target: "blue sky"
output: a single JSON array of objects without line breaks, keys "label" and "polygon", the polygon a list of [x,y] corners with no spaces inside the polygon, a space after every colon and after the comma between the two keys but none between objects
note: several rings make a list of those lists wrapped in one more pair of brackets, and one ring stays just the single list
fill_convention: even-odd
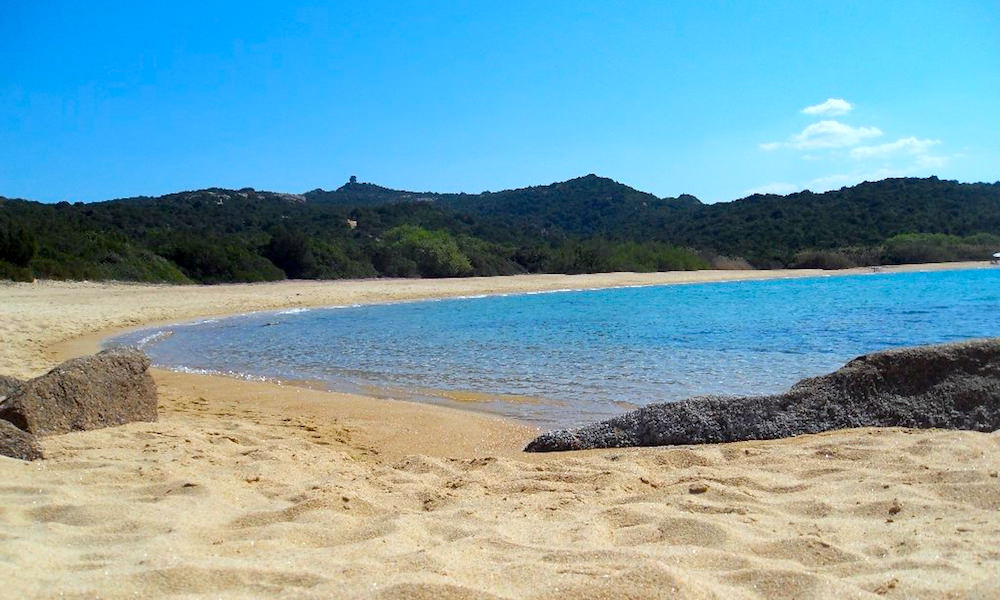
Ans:
[{"label": "blue sky", "polygon": [[934,176],[971,182],[1000,180],[1000,2],[898,2],[335,2],[31,2],[0,0],[0,195],[47,201],[89,201],[217,186],[295,192],[340,186],[349,176],[399,189],[476,192],[551,183],[593,172],[661,196],[691,193],[708,202],[736,199],[754,191],[826,190],[886,176]]}]

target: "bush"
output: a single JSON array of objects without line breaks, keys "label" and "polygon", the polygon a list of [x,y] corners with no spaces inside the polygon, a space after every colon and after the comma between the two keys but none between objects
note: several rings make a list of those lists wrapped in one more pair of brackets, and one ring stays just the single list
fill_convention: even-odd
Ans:
[{"label": "bush", "polygon": [[271,281],[285,279],[285,273],[271,262],[262,256],[253,253],[237,242],[228,242],[218,241],[211,243],[188,237],[174,241],[163,253],[169,259],[178,265],[186,276],[201,283],[244,282]]},{"label": "bush", "polygon": [[1000,251],[1000,236],[981,233],[963,237],[941,234],[901,234],[888,239],[884,244],[881,258],[884,263],[891,264],[942,262],[965,260],[989,260],[994,252]]},{"label": "bush", "polygon": [[38,246],[37,240],[25,229],[6,222],[0,229],[0,260],[21,268],[27,267],[30,261],[36,254]]},{"label": "bush", "polygon": [[460,251],[467,257],[473,269],[472,274],[476,276],[493,276],[518,274],[527,271],[524,267],[514,260],[515,248],[485,241],[466,235],[462,235],[456,240]]},{"label": "bush", "polygon": [[293,232],[284,227],[280,227],[273,234],[270,241],[264,250],[264,255],[275,265],[284,271],[288,278],[315,278],[317,267],[316,260],[311,250],[308,238],[299,232]]},{"label": "bush", "polygon": [[698,255],[709,264],[709,268],[713,269],[728,270],[753,270],[754,268],[744,257],[732,257],[723,255],[710,251],[701,251]]},{"label": "bush", "polygon": [[340,241],[333,243],[311,240],[311,251],[315,260],[314,276],[319,279],[357,278],[377,277],[378,272],[373,265],[371,260],[358,244],[345,241]]},{"label": "bush", "polygon": [[0,260],[0,279],[3,279],[22,282],[30,282],[34,280],[31,270],[27,267],[19,266],[3,260]]},{"label": "bush", "polygon": [[383,275],[413,277],[415,273],[422,277],[456,277],[472,275],[473,268],[467,256],[462,253],[454,239],[446,230],[429,231],[420,227],[411,225],[403,225],[388,230],[383,237],[383,242],[377,256],[376,266]]},{"label": "bush", "polygon": [[835,270],[852,268],[858,266],[860,266],[840,251],[832,250],[810,250],[797,253],[791,266],[798,269],[814,269]]},{"label": "bush", "polygon": [[708,263],[692,251],[657,242],[612,242],[602,238],[590,238],[582,241],[569,241],[556,248],[546,266],[547,272],[574,274],[585,273],[625,271],[647,272],[681,270],[694,270],[708,268]]}]

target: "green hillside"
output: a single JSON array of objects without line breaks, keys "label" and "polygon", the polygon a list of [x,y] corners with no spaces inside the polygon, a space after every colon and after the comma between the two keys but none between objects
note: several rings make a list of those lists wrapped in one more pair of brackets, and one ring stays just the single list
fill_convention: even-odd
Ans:
[{"label": "green hillside", "polygon": [[[1000,234],[1000,184],[963,184],[931,178],[925,179],[888,179],[819,194],[804,192],[784,196],[758,195],[727,203],[705,205],[682,219],[675,220],[662,234],[676,243],[698,247],[712,247],[723,253],[741,256],[761,265],[787,265],[794,262],[794,255],[802,250],[876,246],[895,235],[911,233],[933,233],[964,237],[979,233]],[[989,253],[977,257],[987,259]]]},{"label": "green hillside", "polygon": [[301,278],[404,276],[436,277],[546,272],[642,271],[702,268],[746,262],[758,267],[805,266],[831,268],[873,264],[986,258],[1000,247],[1000,184],[966,184],[936,179],[889,179],[820,194],[757,195],[731,202],[705,205],[692,196],[661,198],[594,174],[560,183],[482,194],[442,194],[394,190],[354,180],[333,191],[314,190],[303,195],[219,188],[85,204],[49,204],[0,198],[0,276],[14,279],[53,278],[216,283]]}]

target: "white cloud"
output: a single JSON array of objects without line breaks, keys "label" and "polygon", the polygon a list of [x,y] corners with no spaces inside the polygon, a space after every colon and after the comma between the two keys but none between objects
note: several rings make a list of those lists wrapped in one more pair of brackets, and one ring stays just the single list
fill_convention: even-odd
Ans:
[{"label": "white cloud", "polygon": [[859,182],[858,175],[842,174],[834,174],[826,176],[815,178],[810,181],[806,184],[806,188],[815,192],[822,192]]},{"label": "white cloud", "polygon": [[889,178],[912,177],[928,176],[933,173],[927,172],[927,166],[918,161],[916,163],[896,168],[892,167],[885,167],[873,170],[858,171],[853,173],[842,173],[814,178],[806,184],[805,188],[817,193],[837,189],[846,186],[851,186],[866,182],[874,182]]},{"label": "white cloud", "polygon": [[873,146],[862,146],[854,148],[850,151],[850,156],[855,159],[876,158],[888,158],[899,155],[925,155],[932,146],[939,144],[941,140],[919,139],[913,136],[892,142]]},{"label": "white cloud", "polygon": [[771,142],[758,144],[762,150],[769,151],[784,147],[788,147],[801,150],[840,148],[856,145],[866,139],[881,136],[883,132],[876,127],[855,127],[833,120],[824,120],[809,125],[801,132],[792,136],[785,142]]},{"label": "white cloud", "polygon": [[850,173],[842,173],[829,175],[815,178],[809,181],[805,187],[813,192],[820,193],[841,188],[847,186],[852,186],[867,181],[877,181],[888,178],[909,176],[906,170],[884,168],[879,170]]},{"label": "white cloud", "polygon": [[793,136],[788,143],[789,146],[799,149],[838,148],[853,146],[868,138],[882,136],[882,131],[876,127],[855,127],[832,120],[823,120],[809,125],[800,133]]},{"label": "white cloud", "polygon": [[840,188],[846,186],[854,185],[866,180],[870,180],[869,175],[857,173],[853,174],[839,173],[815,178],[811,180],[806,184],[806,188],[814,192],[820,193]]},{"label": "white cloud", "polygon": [[[894,177],[928,176],[939,173],[942,168],[961,156],[934,152],[942,144],[942,140],[910,136],[880,143],[876,141],[884,135],[882,130],[875,126],[854,126],[829,117],[810,124],[800,131],[782,140],[758,144],[761,151],[792,150],[799,161],[785,164],[799,174],[786,173],[785,177],[792,177],[791,182],[785,181],[767,184],[747,191],[746,194],[761,193],[787,194],[804,189],[822,192],[867,181],[874,181]],[[821,104],[803,109],[803,113],[811,115],[825,115],[842,114],[851,110],[852,106],[844,100],[832,98]]]},{"label": "white cloud", "polygon": [[830,98],[821,104],[805,107],[801,112],[808,115],[837,116],[845,114],[853,109],[853,105],[845,100],[837,98]]}]

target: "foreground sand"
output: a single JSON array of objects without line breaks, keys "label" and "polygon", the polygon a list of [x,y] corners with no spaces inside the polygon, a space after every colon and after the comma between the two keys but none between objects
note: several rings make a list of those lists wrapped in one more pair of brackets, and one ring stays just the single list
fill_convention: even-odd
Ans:
[{"label": "foreground sand", "polygon": [[[535,430],[485,415],[283,386],[157,371],[161,421],[43,439],[47,460],[28,464],[0,456],[0,597],[176,597],[676,598],[1000,598],[1000,434],[884,429],[851,430],[770,442],[538,455],[518,453]],[[94,351],[95,335],[150,322],[261,309],[391,300],[446,295],[654,283],[777,273],[702,273],[687,274],[554,276],[435,281],[297,282],[248,286],[186,287],[49,283],[0,285],[0,373],[34,376],[70,355]]]}]

